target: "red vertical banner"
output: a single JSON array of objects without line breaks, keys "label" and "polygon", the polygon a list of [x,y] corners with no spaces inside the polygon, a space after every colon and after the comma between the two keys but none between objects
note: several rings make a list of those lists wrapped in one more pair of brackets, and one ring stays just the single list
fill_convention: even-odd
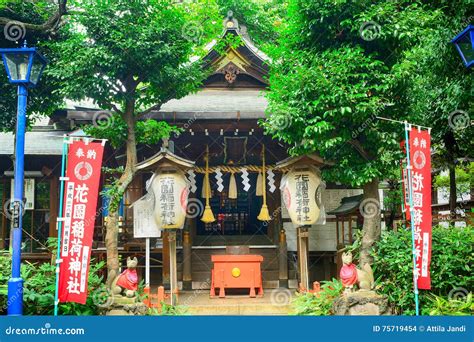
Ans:
[{"label": "red vertical banner", "polygon": [[412,201],[413,207],[412,214],[414,214],[412,219],[415,239],[416,265],[417,284],[419,289],[431,289],[430,271],[431,251],[432,225],[431,196],[431,166],[430,143],[430,133],[416,128],[412,128],[409,135],[410,152],[411,172]]},{"label": "red vertical banner", "polygon": [[59,277],[59,302],[74,302],[85,304],[87,297],[87,284],[94,227],[103,153],[103,144],[94,142],[76,141],[70,145],[68,156],[68,162],[66,174],[63,219],[63,228],[61,240],[61,252],[59,258],[61,259]]}]

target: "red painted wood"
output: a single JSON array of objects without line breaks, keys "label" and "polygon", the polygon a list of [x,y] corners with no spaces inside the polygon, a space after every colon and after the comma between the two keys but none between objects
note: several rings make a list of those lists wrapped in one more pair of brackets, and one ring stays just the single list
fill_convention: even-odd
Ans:
[{"label": "red painted wood", "polygon": [[[263,297],[263,292],[261,270],[261,264],[264,258],[260,255],[212,255],[211,259],[214,264],[214,267],[212,271],[212,281],[210,294],[211,298],[215,296],[215,288],[219,288],[219,298],[225,298],[225,289],[238,288],[248,288],[250,297],[256,297],[256,293],[255,289],[258,289],[258,295]],[[237,276],[233,276],[232,271],[235,269],[239,269],[241,273]]]}]

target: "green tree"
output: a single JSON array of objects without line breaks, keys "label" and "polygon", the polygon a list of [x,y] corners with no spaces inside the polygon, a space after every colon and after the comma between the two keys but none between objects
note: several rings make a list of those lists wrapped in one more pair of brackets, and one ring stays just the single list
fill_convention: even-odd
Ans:
[{"label": "green tree", "polygon": [[279,29],[286,12],[287,1],[279,0],[216,0],[219,7],[219,11],[222,17],[227,16],[228,11],[232,11],[235,18],[239,21],[240,25],[247,28],[249,36],[255,41],[257,45],[265,51],[277,42]]},{"label": "green tree", "polygon": [[57,81],[56,93],[74,100],[91,99],[102,109],[107,111],[87,131],[98,138],[108,138],[114,147],[125,145],[126,159],[123,171],[109,192],[110,198],[109,214],[106,225],[106,237],[108,280],[108,285],[118,273],[119,263],[117,246],[118,230],[118,207],[120,199],[136,173],[137,155],[137,143],[155,144],[162,138],[167,137],[176,129],[165,123],[147,119],[147,115],[153,110],[157,110],[171,98],[179,98],[196,89],[204,76],[199,64],[190,62],[194,49],[194,41],[186,36],[187,24],[196,19],[184,4],[177,4],[170,0],[111,0],[104,2],[92,1],[73,1],[72,4],[84,14],[71,17],[64,29],[72,33],[70,38],[52,45],[53,51],[62,57],[46,73]]},{"label": "green tree", "polygon": [[[41,52],[47,55],[49,60],[54,63],[55,57],[48,48],[49,42],[64,39],[64,35],[57,32],[67,11],[66,6],[66,0],[56,1],[40,0],[36,1],[2,0],[0,4],[0,48],[11,48],[20,46],[26,40],[29,46],[38,46]],[[29,119],[28,124],[32,123],[32,118],[37,114],[50,115],[62,101],[61,97],[53,94],[53,86],[50,78],[43,76],[38,86],[29,90],[28,109]],[[17,106],[16,86],[9,85],[5,71],[0,71],[0,78],[0,131],[14,131]]]},{"label": "green tree", "polygon": [[[335,166],[322,172],[326,179],[364,188],[364,199],[367,204],[379,202],[377,190],[379,179],[386,178],[398,165],[400,155],[398,143],[403,138],[403,127],[398,124],[377,121],[376,116],[405,120],[427,126],[433,126],[433,116],[443,114],[439,126],[433,127],[433,136],[436,144],[448,124],[447,115],[457,108],[470,108],[452,106],[468,96],[467,87],[456,87],[456,97],[446,94],[446,102],[451,101],[451,110],[436,106],[437,114],[426,113],[428,100],[416,111],[412,110],[421,98],[435,99],[437,94],[430,89],[430,80],[417,68],[424,59],[444,66],[448,63],[438,55],[438,51],[427,47],[427,40],[434,40],[441,33],[450,14],[446,1],[429,2],[423,1],[359,1],[355,2],[322,0],[310,1],[292,0],[289,5],[287,22],[283,27],[279,48],[271,51],[274,62],[271,68],[268,118],[264,124],[267,131],[291,146],[290,153],[299,154],[317,151],[323,158],[335,161]],[[360,263],[371,262],[369,251],[380,234],[379,215],[365,215]],[[454,49],[448,50],[449,41],[444,34],[444,46],[450,58],[456,58]],[[412,94],[416,77],[425,85]],[[441,80],[448,72],[444,69],[437,69],[441,90]],[[450,142],[444,145],[447,149],[455,146]],[[458,77],[455,82],[469,82]],[[433,66],[425,62],[426,70]],[[461,73],[459,62],[455,69]],[[463,9],[469,6],[458,2]]]},{"label": "green tree", "polygon": [[[388,69],[382,60],[366,49],[358,32],[359,24],[356,17],[363,10],[363,4],[358,2],[349,4],[344,1],[329,1],[321,0],[310,2],[295,0],[290,2],[287,24],[283,31],[279,49],[274,49],[272,58],[276,61],[271,68],[268,116],[264,126],[269,133],[290,145],[290,154],[301,154],[317,151],[324,159],[335,161],[335,166],[324,171],[323,177],[330,181],[336,181],[363,188],[366,210],[378,209],[379,205],[378,185],[385,172],[395,166],[394,161],[400,135],[393,133],[382,124],[377,124],[375,116],[384,114],[389,92]],[[370,262],[368,251],[380,234],[380,215],[366,215],[364,219],[361,262]]]},{"label": "green tree", "polygon": [[403,84],[406,88],[404,94],[400,99],[405,104],[404,108],[410,113],[415,122],[432,127],[432,144],[434,148],[433,163],[436,168],[449,169],[450,210],[454,215],[456,206],[456,167],[463,164],[462,160],[468,160],[473,158],[474,129],[471,123],[472,116],[474,83],[472,72],[465,68],[458,54],[450,40],[466,26],[471,23],[474,16],[474,2],[457,1],[449,6],[445,6],[443,2],[433,4],[437,9],[439,25],[425,34],[421,42],[405,53],[404,57],[396,67],[395,72],[403,80]]}]

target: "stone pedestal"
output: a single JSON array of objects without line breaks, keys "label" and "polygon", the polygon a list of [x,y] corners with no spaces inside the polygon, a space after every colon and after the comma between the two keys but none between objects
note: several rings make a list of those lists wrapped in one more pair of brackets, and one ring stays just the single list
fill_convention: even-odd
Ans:
[{"label": "stone pedestal", "polygon": [[120,316],[125,315],[146,315],[148,308],[143,302],[139,302],[136,297],[129,298],[124,296],[116,295],[113,296],[113,300],[109,306],[103,309],[105,315],[109,315],[113,316],[118,315]]},{"label": "stone pedestal", "polygon": [[334,315],[391,315],[387,297],[379,295],[374,291],[360,290],[352,293],[344,293],[334,301],[333,306]]}]

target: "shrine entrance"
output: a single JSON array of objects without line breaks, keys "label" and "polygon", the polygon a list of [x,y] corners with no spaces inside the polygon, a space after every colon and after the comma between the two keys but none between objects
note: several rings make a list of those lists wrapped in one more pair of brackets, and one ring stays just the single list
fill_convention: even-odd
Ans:
[{"label": "shrine entrance", "polygon": [[[262,203],[262,196],[257,196],[255,190],[246,192],[239,185],[237,188],[237,198],[233,198],[229,197],[229,190],[226,185],[220,193],[217,189],[218,185],[215,181],[211,181],[211,193],[210,204],[215,217],[216,221],[212,223],[205,223],[200,220],[196,221],[196,235],[203,236],[219,236],[266,235],[268,231],[268,224],[257,219]],[[229,184],[231,176],[229,173],[222,176],[223,184]],[[257,174],[249,174],[250,183],[255,184],[257,180]],[[242,180],[240,174],[234,175],[237,184],[241,184]],[[198,183],[198,188],[202,188],[203,176]],[[198,194],[198,198],[204,203],[205,199]]]}]

